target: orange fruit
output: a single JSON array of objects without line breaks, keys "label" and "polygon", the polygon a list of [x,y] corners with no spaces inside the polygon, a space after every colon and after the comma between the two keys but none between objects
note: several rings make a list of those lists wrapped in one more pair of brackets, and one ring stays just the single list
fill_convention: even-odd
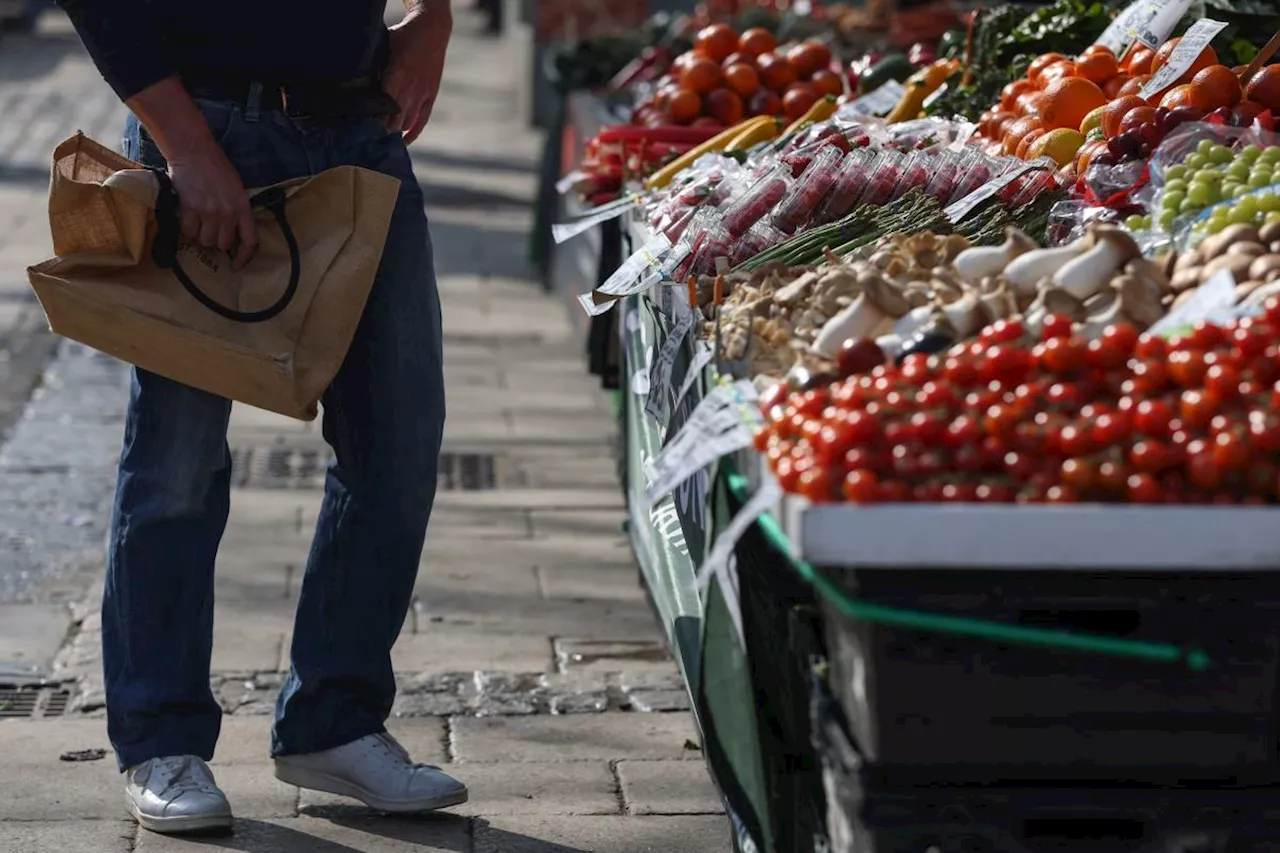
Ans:
[{"label": "orange fruit", "polygon": [[1069,60],[1061,60],[1050,65],[1041,72],[1038,78],[1038,87],[1043,91],[1050,83],[1059,79],[1075,76],[1076,68],[1075,63]]},{"label": "orange fruit", "polygon": [[1191,84],[1180,84],[1172,87],[1164,93],[1159,102],[1160,107],[1170,110],[1185,106],[1190,106],[1207,109],[1198,99],[1196,91]]},{"label": "orange fruit", "polygon": [[844,94],[844,83],[842,77],[828,69],[823,68],[811,75],[810,84],[822,95],[840,96]]},{"label": "orange fruit", "polygon": [[1108,100],[1096,84],[1083,78],[1069,77],[1050,82],[1043,91],[1040,115],[1046,127],[1078,129],[1090,111],[1106,104]]},{"label": "orange fruit", "polygon": [[1143,107],[1149,107],[1149,104],[1138,96],[1130,95],[1111,100],[1104,108],[1102,123],[1102,129],[1105,136],[1109,138],[1118,135],[1121,122],[1132,109]]},{"label": "orange fruit", "polygon": [[1014,156],[1024,160],[1029,158],[1028,153],[1032,145],[1049,132],[1046,128],[1041,128],[1030,131],[1024,135],[1014,151]]},{"label": "orange fruit", "polygon": [[759,76],[754,67],[743,63],[727,66],[724,71],[724,77],[727,87],[742,96],[749,97],[759,88]]},{"label": "orange fruit", "polygon": [[723,62],[726,58],[737,50],[739,45],[739,37],[732,27],[722,24],[713,24],[700,30],[696,36],[694,48],[695,52],[717,63]]},{"label": "orange fruit", "polygon": [[1117,130],[1118,135],[1154,122],[1156,109],[1148,105],[1131,108],[1120,120]]},{"label": "orange fruit", "polygon": [[1085,143],[1077,152],[1074,161],[1074,165],[1078,174],[1083,174],[1094,156],[1106,147],[1106,142],[1102,140],[1093,140]]},{"label": "orange fruit", "polygon": [[758,56],[768,53],[772,53],[776,48],[776,40],[771,32],[766,29],[757,27],[748,29],[743,33],[738,41],[738,49],[742,52],[752,56]]},{"label": "orange fruit", "polygon": [[1045,127],[1044,123],[1037,117],[1028,116],[1017,119],[1010,123],[1003,131],[1001,145],[1001,149],[1004,154],[1014,155],[1023,138],[1032,131],[1041,130]]},{"label": "orange fruit", "polygon": [[1123,87],[1132,78],[1128,73],[1122,72],[1113,76],[1102,85],[1102,89],[1105,95],[1109,98],[1115,98]]},{"label": "orange fruit", "polygon": [[800,118],[818,99],[818,92],[808,83],[795,83],[788,89],[782,100],[785,115],[789,120],[794,121]]},{"label": "orange fruit", "polygon": [[764,86],[781,94],[797,79],[795,69],[786,58],[773,54],[763,54],[758,59],[760,80]]},{"label": "orange fruit", "polygon": [[[1219,63],[1217,55],[1212,46],[1206,46],[1186,72],[1178,79],[1177,84],[1188,83],[1200,70]],[[1154,74],[1168,62],[1169,58],[1179,42],[1181,38],[1172,38],[1157,50],[1153,59],[1150,73]]]},{"label": "orange fruit", "polygon": [[1249,101],[1255,102],[1270,110],[1280,110],[1280,65],[1267,65],[1258,71],[1250,81],[1247,87],[1246,96]]},{"label": "orange fruit", "polygon": [[1100,86],[1120,72],[1119,64],[1114,55],[1109,52],[1086,53],[1075,62],[1077,75],[1096,83]]},{"label": "orange fruit", "polygon": [[723,79],[723,73],[719,64],[710,58],[699,56],[687,64],[679,79],[682,87],[700,95],[705,94],[721,86]]},{"label": "orange fruit", "polygon": [[1110,48],[1103,44],[1095,43],[1086,48],[1081,54],[1083,56],[1098,54],[1108,55],[1115,59],[1115,54]]},{"label": "orange fruit", "polygon": [[993,140],[1002,140],[1005,133],[1009,126],[1020,117],[1014,114],[1006,112],[1000,112],[993,118],[990,136]]},{"label": "orange fruit", "polygon": [[1229,69],[1221,65],[1214,65],[1199,71],[1192,79],[1191,85],[1197,105],[1208,111],[1224,107],[1232,107],[1242,99],[1242,92],[1239,78]]},{"label": "orange fruit", "polygon": [[817,71],[828,67],[831,62],[831,51],[823,44],[812,41],[806,41],[792,48],[787,54],[787,58],[795,69],[798,78],[802,80],[809,80]]},{"label": "orange fruit", "polygon": [[1115,98],[1120,98],[1128,96],[1133,96],[1140,97],[1141,88],[1149,81],[1151,75],[1147,74],[1136,74],[1117,91]]},{"label": "orange fruit", "polygon": [[726,69],[732,65],[739,64],[743,64],[747,65],[753,69],[756,69],[756,57],[741,51],[737,51],[726,58],[722,63],[722,68]]},{"label": "orange fruit", "polygon": [[737,93],[726,88],[719,88],[706,95],[704,102],[704,107],[707,114],[724,126],[734,125],[742,121],[745,109],[742,99]]},{"label": "orange fruit", "polygon": [[1015,104],[1015,112],[1018,116],[1039,115],[1042,108],[1043,100],[1043,94],[1038,91],[1031,91],[1019,96]]},{"label": "orange fruit", "polygon": [[666,110],[667,115],[673,123],[680,124],[688,123],[700,115],[702,108],[701,99],[697,93],[685,88],[678,88],[667,97]]},{"label": "orange fruit", "polygon": [[1056,62],[1067,59],[1063,54],[1057,53],[1047,53],[1041,55],[1031,62],[1028,68],[1027,75],[1027,79],[1034,83],[1039,84],[1039,74],[1049,66]]},{"label": "orange fruit", "polygon": [[1035,85],[1030,81],[1025,79],[1021,79],[1012,82],[1005,86],[1001,91],[1000,108],[1006,110],[1013,110],[1016,101],[1018,97],[1028,92],[1036,91]]},{"label": "orange fruit", "polygon": [[1127,72],[1134,75],[1151,73],[1151,67],[1155,52],[1149,48],[1138,46],[1131,50],[1123,65],[1123,69]]}]

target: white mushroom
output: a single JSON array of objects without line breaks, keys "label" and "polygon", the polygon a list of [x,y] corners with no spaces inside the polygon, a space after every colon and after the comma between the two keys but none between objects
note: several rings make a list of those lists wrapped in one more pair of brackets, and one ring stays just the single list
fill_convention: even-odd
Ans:
[{"label": "white mushroom", "polygon": [[1124,231],[1113,226],[1098,226],[1093,230],[1094,246],[1065,264],[1053,276],[1053,283],[1080,299],[1084,299],[1108,284],[1118,269],[1131,259],[1140,255],[1140,250],[1135,242]]},{"label": "white mushroom", "polygon": [[936,310],[935,305],[927,304],[912,309],[898,320],[893,327],[892,334],[896,335],[903,339],[909,338],[916,331],[927,323]]},{"label": "white mushroom", "polygon": [[1071,243],[1061,247],[1029,251],[1017,257],[1007,265],[1002,276],[1014,289],[1019,296],[1030,296],[1034,294],[1038,282],[1043,278],[1052,276],[1067,263],[1084,253],[1092,241],[1087,237],[1082,237]]},{"label": "white mushroom", "polygon": [[958,341],[966,339],[994,320],[978,294],[972,291],[967,293],[957,301],[942,307],[942,314],[955,331],[954,339]]},{"label": "white mushroom", "polygon": [[969,248],[961,252],[954,258],[953,265],[961,278],[969,283],[978,284],[984,277],[997,275],[1002,271],[1017,257],[1030,251],[1037,250],[1038,246],[1032,239],[1017,229],[1012,227],[1006,229],[1006,240],[1001,246],[984,246]]},{"label": "white mushroom", "polygon": [[870,277],[865,280],[863,292],[854,303],[834,316],[824,325],[814,342],[812,352],[827,358],[834,358],[845,340],[871,337],[888,321],[895,320],[910,311],[910,305],[898,290],[878,277]]}]

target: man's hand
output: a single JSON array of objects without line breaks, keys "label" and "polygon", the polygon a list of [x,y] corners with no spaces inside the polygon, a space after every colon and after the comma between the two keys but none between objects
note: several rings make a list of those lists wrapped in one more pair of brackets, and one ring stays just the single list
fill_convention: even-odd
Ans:
[{"label": "man's hand", "polygon": [[226,252],[239,241],[232,267],[239,270],[251,258],[258,245],[258,238],[247,194],[237,172],[213,137],[199,108],[177,78],[169,78],[144,89],[126,102],[148,130],[169,165],[170,174],[179,197],[182,234],[202,246]]},{"label": "man's hand", "polygon": [[390,60],[383,82],[384,90],[400,105],[400,113],[386,120],[389,129],[402,132],[406,145],[417,138],[427,123],[440,88],[446,52],[452,28],[452,16],[448,0],[406,0],[407,16],[390,30]]}]

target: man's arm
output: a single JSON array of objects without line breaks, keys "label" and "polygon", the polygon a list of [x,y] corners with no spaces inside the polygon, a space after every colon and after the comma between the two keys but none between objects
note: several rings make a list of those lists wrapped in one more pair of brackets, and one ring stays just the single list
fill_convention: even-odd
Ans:
[{"label": "man's arm", "polygon": [[247,197],[239,176],[215,141],[199,108],[176,75],[176,68],[146,0],[59,0],[104,79],[144,125],[169,164],[170,173],[179,196],[182,233],[206,247],[228,250],[239,237],[239,247],[233,265],[239,268],[251,257],[258,240]]},{"label": "man's arm", "polygon": [[402,132],[406,143],[412,142],[426,125],[438,94],[444,67],[445,56],[452,29],[452,16],[449,0],[404,0],[407,16],[391,30],[391,59],[383,81],[385,89],[401,108],[401,112],[387,122],[390,129]]}]

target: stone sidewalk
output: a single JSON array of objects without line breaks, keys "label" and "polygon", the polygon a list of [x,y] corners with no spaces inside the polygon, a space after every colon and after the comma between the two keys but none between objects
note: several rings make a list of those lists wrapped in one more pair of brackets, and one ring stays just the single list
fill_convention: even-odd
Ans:
[{"label": "stone sidewalk", "polygon": [[[230,438],[236,465],[232,517],[218,567],[213,686],[227,713],[213,771],[230,796],[239,821],[233,835],[181,841],[139,832],[124,813],[121,784],[108,749],[103,721],[97,606],[104,528],[121,428],[126,370],[112,360],[65,342],[0,456],[0,661],[25,660],[43,680],[1,702],[0,852],[114,853],[215,848],[245,851],[420,851],[542,853],[669,851],[723,853],[731,848],[727,823],[702,761],[682,687],[646,602],[620,526],[625,514],[614,471],[614,419],[560,305],[537,289],[524,260],[539,149],[536,134],[513,122],[512,74],[503,45],[472,36],[481,25],[460,7],[442,96],[430,128],[412,152],[427,194],[444,308],[449,412],[440,489],[412,612],[394,654],[402,690],[389,728],[421,759],[445,765],[472,789],[469,805],[428,819],[392,819],[276,782],[266,756],[271,707],[287,658],[293,609],[328,454],[318,427],[236,406]],[[67,53],[50,73],[83,104],[97,105],[103,88],[80,53]],[[0,253],[5,276],[31,261],[34,241]],[[43,223],[43,192],[28,191],[24,222]],[[66,136],[82,118],[71,108],[48,136]],[[16,189],[0,188],[0,211],[22,208]],[[11,40],[0,47],[0,79],[8,66]],[[99,139],[114,141],[104,106]],[[38,582],[5,586],[5,575],[34,577]]]}]

